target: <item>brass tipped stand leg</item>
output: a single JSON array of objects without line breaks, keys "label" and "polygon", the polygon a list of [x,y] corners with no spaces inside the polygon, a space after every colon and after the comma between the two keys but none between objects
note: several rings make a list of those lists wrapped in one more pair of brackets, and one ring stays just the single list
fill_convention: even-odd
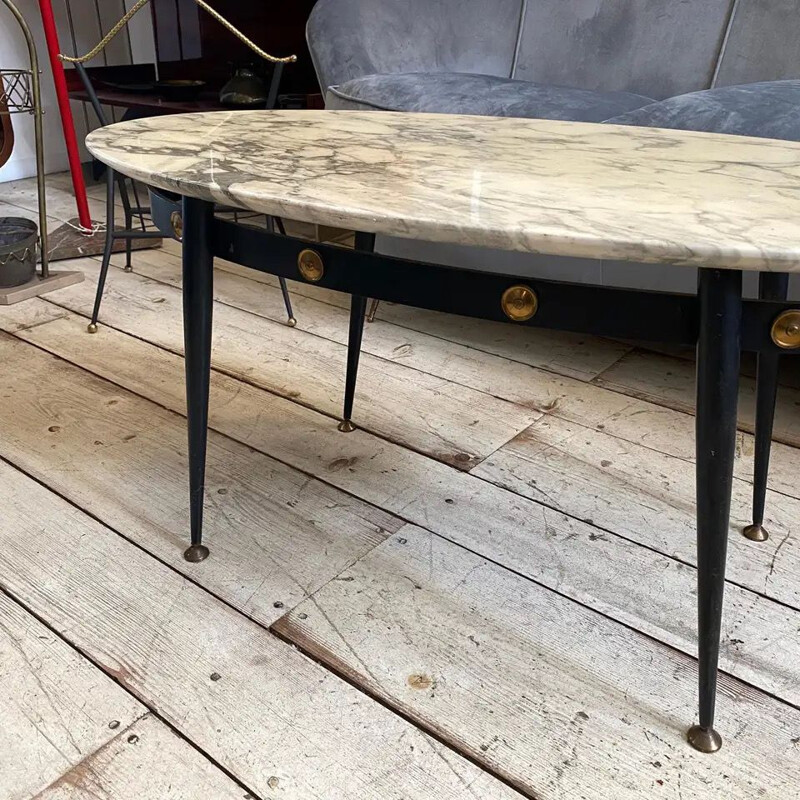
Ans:
[{"label": "brass tipped stand leg", "polygon": [[184,332],[189,458],[191,546],[183,553],[186,560],[194,564],[205,560],[210,552],[202,542],[210,373],[213,297],[213,258],[211,244],[214,209],[213,203],[186,197],[183,201],[182,227],[184,240],[182,253]]},{"label": "brass tipped stand leg", "polygon": [[[367,298],[353,295],[351,299],[346,378],[343,414],[342,420],[337,427],[339,431],[345,433],[353,432],[356,428],[352,422],[352,416],[357,379],[367,302]],[[374,252],[375,234],[356,233],[355,250],[365,252]]]},{"label": "brass tipped stand leg", "polygon": [[722,739],[718,732],[713,728],[703,728],[700,724],[690,728],[687,734],[687,739],[692,746],[697,750],[703,753],[713,753],[719,750],[722,745]]},{"label": "brass tipped stand leg", "polygon": [[[753,511],[752,524],[744,528],[743,535],[754,542],[764,542],[770,537],[764,526],[765,506],[774,418],[777,396],[780,359],[780,353],[760,353],[758,357],[754,465]],[[764,300],[785,301],[788,295],[789,274],[779,273],[761,273],[759,277],[759,299]],[[782,332],[777,325],[773,330],[773,340],[780,346],[790,350],[792,344],[792,336],[788,329]]]},{"label": "brass tipped stand leg", "polygon": [[736,271],[701,269],[699,279],[700,330],[697,349],[697,414],[696,418],[697,530],[699,724],[689,729],[687,736],[690,745],[703,752],[714,752],[721,747],[721,738],[714,728],[716,693],[726,561],[737,425],[737,414],[742,318],[742,274]]},{"label": "brass tipped stand leg", "polygon": [[199,563],[205,560],[210,554],[209,548],[201,544],[192,545],[184,551],[184,557],[187,562],[194,563]]}]

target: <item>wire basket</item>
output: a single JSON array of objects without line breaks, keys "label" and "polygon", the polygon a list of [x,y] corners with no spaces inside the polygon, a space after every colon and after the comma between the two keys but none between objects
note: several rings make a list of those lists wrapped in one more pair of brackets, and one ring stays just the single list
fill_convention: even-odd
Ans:
[{"label": "wire basket", "polygon": [[3,69],[0,73],[0,107],[5,106],[9,110],[0,113],[33,113],[36,109],[32,81],[32,74],[30,70],[15,69],[17,70]]}]

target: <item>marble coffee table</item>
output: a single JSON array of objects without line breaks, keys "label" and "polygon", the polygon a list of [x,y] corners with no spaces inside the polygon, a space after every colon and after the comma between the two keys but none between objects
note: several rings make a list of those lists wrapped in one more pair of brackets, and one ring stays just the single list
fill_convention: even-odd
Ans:
[{"label": "marble coffee table", "polygon": [[[353,295],[342,431],[350,431],[365,305],[368,297],[526,326],[539,326],[610,336],[697,345],[697,534],[699,653],[699,724],[688,729],[688,742],[705,753],[719,749],[722,740],[713,725],[736,429],[740,354],[743,349],[759,354],[759,381],[754,519],[746,535],[763,540],[763,510],[779,355],[800,351],[800,304],[786,303],[788,273],[800,272],[800,145],[770,140],[580,123],[439,115],[342,112],[281,112],[255,111],[156,117],[101,128],[86,139],[91,153],[120,172],[158,188],[152,203],[159,226],[183,241],[183,278],[190,468],[191,545],[185,555],[191,562],[205,559],[202,524],[211,345],[213,259],[215,255],[281,277],[315,283]],[[638,291],[537,279],[532,269],[509,275],[394,259],[373,252],[376,233],[534,253],[617,260],[700,268],[696,296]],[[308,243],[214,218],[214,203],[358,231],[355,250]],[[742,299],[742,271],[760,272],[760,300]]]}]

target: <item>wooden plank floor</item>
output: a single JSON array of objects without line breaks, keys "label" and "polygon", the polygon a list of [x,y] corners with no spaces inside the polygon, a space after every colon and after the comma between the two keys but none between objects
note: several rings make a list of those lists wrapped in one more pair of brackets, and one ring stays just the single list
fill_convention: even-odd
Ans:
[{"label": "wooden plank floor", "polygon": [[[800,519],[798,371],[788,369],[781,392],[767,513],[771,539],[758,545],[742,538],[752,492],[752,374],[743,377],[717,724],[726,743],[715,756],[696,754],[682,736],[695,717],[695,597],[692,364],[690,355],[586,337],[477,322],[385,304],[366,330],[354,434],[338,433],[347,325],[347,298],[312,286],[291,284],[298,327],[288,329],[276,280],[220,261],[217,266],[206,533],[213,557],[198,566],[182,561],[188,519],[179,246],[167,241],[162,249],[137,252],[130,275],[114,259],[97,336],[85,333],[100,265],[97,259],[76,260],[86,282],[0,312],[0,720],[0,798],[25,798],[270,798],[348,800],[713,798],[792,800],[800,787]],[[32,183],[0,184],[0,212],[28,216],[36,209]],[[65,175],[50,176],[53,217],[72,216]],[[102,214],[102,191],[92,187],[93,213]]]}]

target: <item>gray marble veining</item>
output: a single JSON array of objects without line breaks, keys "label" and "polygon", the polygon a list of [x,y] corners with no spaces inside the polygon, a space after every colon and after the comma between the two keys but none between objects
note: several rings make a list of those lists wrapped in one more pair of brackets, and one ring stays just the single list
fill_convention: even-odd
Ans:
[{"label": "gray marble veining", "polygon": [[410,238],[567,256],[753,270],[800,272],[800,144],[744,137],[581,123],[443,115],[312,111],[247,111],[163,116],[117,124],[96,130],[86,140],[93,155],[125,174],[166,190],[288,218]]}]

